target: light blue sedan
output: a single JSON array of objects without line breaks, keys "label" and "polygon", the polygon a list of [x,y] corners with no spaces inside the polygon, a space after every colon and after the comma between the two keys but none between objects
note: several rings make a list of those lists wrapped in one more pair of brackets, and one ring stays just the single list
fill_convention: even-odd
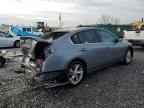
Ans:
[{"label": "light blue sedan", "polygon": [[[68,29],[56,31],[51,33],[47,36],[47,40],[54,40],[50,42],[41,40],[33,39],[27,39],[25,43],[24,41],[22,41],[23,47],[22,49],[25,56],[24,57],[22,65],[26,71],[26,72],[30,72],[33,73],[35,72],[35,76],[33,77],[38,77],[44,80],[46,80],[56,78],[64,80],[62,81],[67,81],[73,86],[77,85],[83,80],[86,75],[97,70],[111,65],[115,63],[122,62],[127,65],[128,63],[129,65],[132,60],[133,54],[133,49],[132,44],[117,37],[112,33],[108,31],[103,29],[93,28],[76,28],[72,29]],[[35,67],[38,71],[33,71]],[[27,43],[32,43],[27,45],[26,46]],[[27,40],[30,41],[32,42],[27,42]]]}]

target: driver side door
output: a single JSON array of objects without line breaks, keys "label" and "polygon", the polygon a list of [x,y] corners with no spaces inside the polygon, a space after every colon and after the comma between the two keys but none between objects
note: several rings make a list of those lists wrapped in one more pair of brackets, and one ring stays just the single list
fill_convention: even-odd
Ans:
[{"label": "driver side door", "polygon": [[114,62],[120,59],[121,59],[122,53],[122,46],[121,42],[115,40],[117,40],[117,37],[110,32],[105,30],[97,30],[98,33],[101,39],[101,42],[106,45],[106,46],[108,50],[107,54],[108,52],[108,57],[107,58],[108,62]]}]

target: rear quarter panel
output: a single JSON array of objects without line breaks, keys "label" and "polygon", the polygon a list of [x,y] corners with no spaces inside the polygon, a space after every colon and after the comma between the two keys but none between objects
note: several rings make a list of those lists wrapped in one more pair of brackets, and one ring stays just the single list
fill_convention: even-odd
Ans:
[{"label": "rear quarter panel", "polygon": [[65,70],[70,62],[75,59],[80,58],[78,59],[83,59],[79,51],[79,48],[81,47],[77,46],[77,47],[73,45],[72,44],[69,40],[70,39],[66,38],[68,39],[64,38],[62,39],[61,39],[53,43],[51,47],[52,48],[56,50],[56,53],[55,53],[51,55],[46,59],[44,65],[43,63],[43,68],[42,70],[43,72],[48,71],[54,71],[61,70]]}]

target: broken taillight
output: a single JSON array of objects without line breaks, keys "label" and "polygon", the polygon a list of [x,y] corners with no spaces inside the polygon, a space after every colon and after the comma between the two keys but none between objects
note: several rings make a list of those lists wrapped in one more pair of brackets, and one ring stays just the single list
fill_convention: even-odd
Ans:
[{"label": "broken taillight", "polygon": [[50,48],[46,48],[45,51],[45,58],[46,58],[50,55],[55,53],[56,51],[56,49]]},{"label": "broken taillight", "polygon": [[44,60],[40,57],[36,59],[36,63],[37,65],[41,65],[42,64]]}]

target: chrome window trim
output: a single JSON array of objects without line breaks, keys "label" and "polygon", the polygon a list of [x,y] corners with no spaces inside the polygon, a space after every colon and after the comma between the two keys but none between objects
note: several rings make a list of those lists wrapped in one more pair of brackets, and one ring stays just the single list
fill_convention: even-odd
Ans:
[{"label": "chrome window trim", "polygon": [[[71,37],[80,32],[90,30],[100,30],[105,31],[111,34],[112,34],[112,35],[115,39],[119,38],[113,34],[115,33],[112,33],[112,32],[105,29],[96,28],[94,29],[93,27],[92,29],[88,29],[80,31],[77,32],[69,36],[69,40],[72,45],[78,45],[89,44],[93,44],[102,43],[102,41],[95,43],[88,43],[78,44],[74,44],[71,39]],[[112,41],[111,40],[111,42],[112,42]]]}]

